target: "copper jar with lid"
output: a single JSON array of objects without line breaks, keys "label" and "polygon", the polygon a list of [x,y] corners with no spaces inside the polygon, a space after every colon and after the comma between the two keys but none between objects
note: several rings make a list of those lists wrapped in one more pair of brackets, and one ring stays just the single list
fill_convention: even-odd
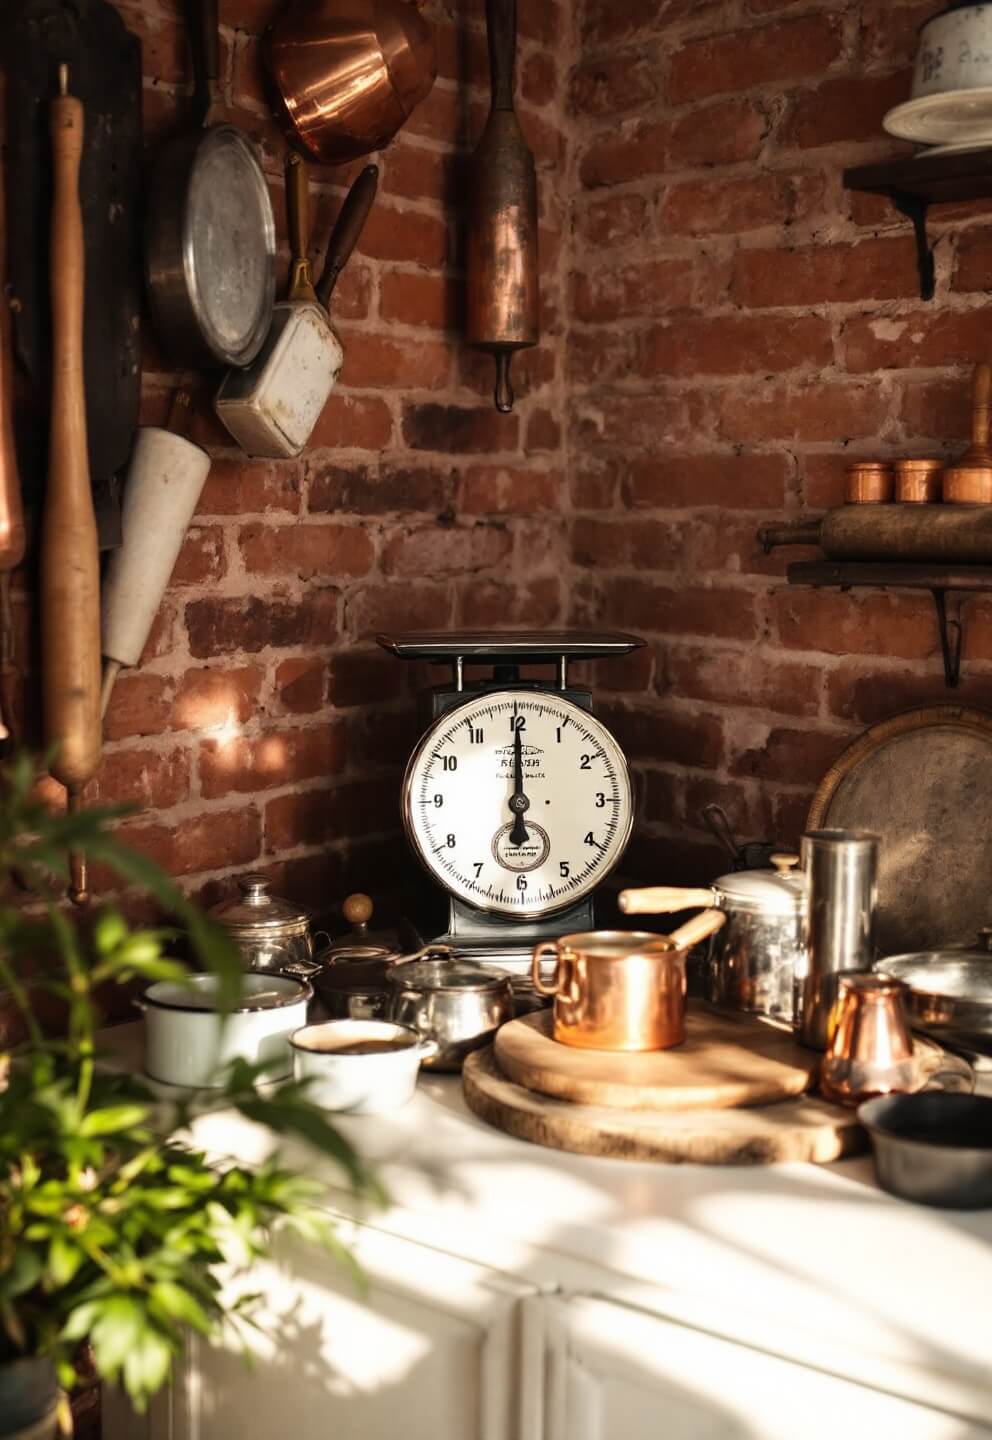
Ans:
[{"label": "copper jar with lid", "polygon": [[935,503],[941,500],[943,464],[939,459],[924,457],[901,459],[895,462],[895,498],[899,503]]},{"label": "copper jar with lid", "polygon": [[850,462],[846,468],[845,501],[850,504],[888,503],[893,500],[894,476],[892,464],[888,462],[859,460]]}]

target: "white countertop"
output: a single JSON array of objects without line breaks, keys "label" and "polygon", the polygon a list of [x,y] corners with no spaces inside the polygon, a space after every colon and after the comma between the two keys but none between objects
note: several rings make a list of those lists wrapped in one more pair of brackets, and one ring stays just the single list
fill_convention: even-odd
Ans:
[{"label": "white countertop", "polygon": [[[389,1211],[363,1216],[363,1222],[554,1289],[599,1293],[774,1354],[992,1425],[992,1211],[964,1213],[913,1206],[878,1190],[869,1157],[820,1167],[801,1163],[748,1167],[648,1164],[575,1156],[530,1145],[490,1128],[467,1111],[458,1077],[424,1076],[412,1104],[388,1117],[342,1118],[341,1127],[378,1167],[393,1200]],[[196,1140],[209,1149],[251,1161],[272,1148],[271,1136],[226,1113],[198,1121]],[[115,1047],[134,1053],[141,1027],[112,1032]],[[333,1188],[328,1197],[334,1210],[349,1211],[345,1198]]]}]

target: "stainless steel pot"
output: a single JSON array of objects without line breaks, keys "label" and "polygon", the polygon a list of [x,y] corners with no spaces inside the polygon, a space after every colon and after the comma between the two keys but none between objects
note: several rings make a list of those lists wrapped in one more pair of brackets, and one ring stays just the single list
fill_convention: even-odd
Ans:
[{"label": "stainless steel pot", "polygon": [[251,873],[240,878],[241,898],[214,907],[210,913],[228,932],[239,949],[247,970],[282,971],[308,980],[317,968],[314,958],[314,939],[311,933],[309,912],[288,901],[270,894],[270,881],[264,874]]},{"label": "stainless steel pot", "polygon": [[514,1007],[511,977],[507,973],[455,958],[446,947],[435,946],[390,967],[385,978],[391,992],[387,1018],[414,1029],[423,1039],[437,1042],[437,1053],[423,1060],[424,1067],[444,1071],[458,1071],[468,1053],[483,1046],[503,1023],[513,1018]]},{"label": "stainless steel pot", "polygon": [[802,876],[794,872],[797,855],[773,854],[774,870],[754,870],[726,874],[706,888],[661,887],[623,891],[618,899],[621,910],[628,914],[671,913],[696,907],[715,908],[727,913],[727,923],[710,940],[704,974],[704,996],[712,1003],[767,1016],[792,1024],[796,1014],[796,978],[805,975],[806,953],[802,935],[806,906],[806,889]]},{"label": "stainless steel pot", "polygon": [[950,949],[899,955],[876,961],[873,969],[902,981],[907,986],[906,1007],[911,1025],[954,1043],[958,1039],[966,1044],[973,1040],[984,1042],[982,1049],[992,1044],[992,954],[987,951]]}]

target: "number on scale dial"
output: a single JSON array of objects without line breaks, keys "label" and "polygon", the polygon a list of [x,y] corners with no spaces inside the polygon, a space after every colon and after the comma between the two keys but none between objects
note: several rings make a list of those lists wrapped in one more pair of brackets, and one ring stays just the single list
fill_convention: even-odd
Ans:
[{"label": "number on scale dial", "polygon": [[443,714],[428,731],[410,760],[404,783],[404,819],[412,846],[435,878],[458,898],[489,913],[530,918],[548,914],[579,901],[605,877],[623,853],[632,825],[630,781],[624,756],[610,732],[586,711],[552,692],[510,691],[482,694]]}]

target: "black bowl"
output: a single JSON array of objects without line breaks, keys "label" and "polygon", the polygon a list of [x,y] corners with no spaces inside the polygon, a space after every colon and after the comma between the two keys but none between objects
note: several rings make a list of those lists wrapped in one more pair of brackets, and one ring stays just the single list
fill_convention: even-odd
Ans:
[{"label": "black bowl", "polygon": [[992,1207],[992,1099],[981,1096],[926,1091],[915,1094],[899,1094],[875,1098],[859,1106],[858,1117],[869,1133],[873,1146],[877,1179],[884,1190],[917,1203],[946,1208],[977,1209]]}]

